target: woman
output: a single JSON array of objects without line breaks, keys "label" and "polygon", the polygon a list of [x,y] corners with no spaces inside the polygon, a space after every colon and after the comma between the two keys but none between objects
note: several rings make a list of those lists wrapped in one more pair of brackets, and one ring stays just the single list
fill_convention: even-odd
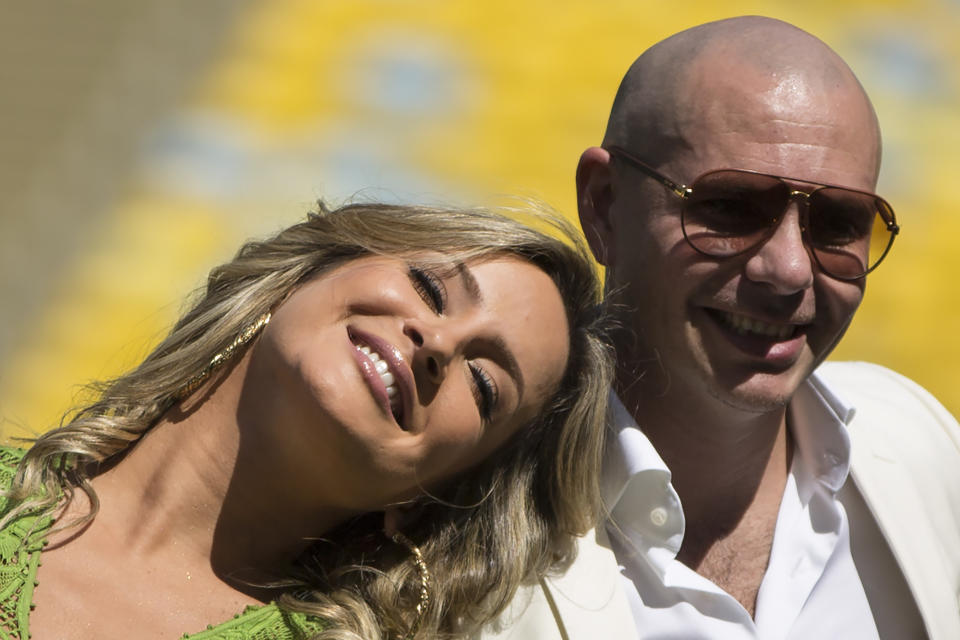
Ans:
[{"label": "woman", "polygon": [[204,294],[137,369],[101,387],[99,399],[22,452],[3,451],[7,497],[0,523],[0,573],[3,583],[0,630],[16,638],[73,638],[220,638],[448,638],[471,632],[502,610],[521,581],[570,560],[574,536],[590,528],[598,502],[596,484],[610,366],[596,326],[598,288],[587,254],[563,222],[546,218],[573,246],[494,213],[380,205],[353,205],[316,214],[267,241],[246,244],[234,260],[212,271]]}]

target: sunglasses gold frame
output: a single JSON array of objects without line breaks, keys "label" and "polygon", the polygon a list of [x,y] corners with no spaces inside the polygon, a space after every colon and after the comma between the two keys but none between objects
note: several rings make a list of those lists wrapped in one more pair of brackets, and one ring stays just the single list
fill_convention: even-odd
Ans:
[{"label": "sunglasses gold frame", "polygon": [[[823,265],[806,228],[802,228],[806,243],[814,260],[824,273],[836,279],[847,281],[859,280],[877,268],[890,251],[894,240],[900,231],[892,208],[886,200],[874,193],[842,186],[786,177],[746,169],[729,168],[712,170],[698,176],[690,185],[695,185],[703,176],[720,171],[730,171],[774,178],[784,183],[790,190],[788,196],[789,201],[800,199],[804,201],[806,215],[809,216],[809,198],[821,188],[837,189],[847,192],[869,196],[881,205],[876,209],[890,234],[889,239],[884,249],[872,265],[868,265],[865,271],[855,276],[845,276],[834,274]],[[622,147],[612,145],[604,148],[615,157],[621,158],[648,176],[658,181],[674,195],[682,200],[688,200],[694,193],[692,186],[686,186],[670,179]],[[779,218],[773,219],[768,230],[757,238],[755,242],[735,253],[727,254],[713,254],[697,246],[687,234],[684,218],[685,206],[681,211],[681,226],[685,240],[697,252],[713,258],[733,257],[749,251],[765,242],[778,226]],[[789,186],[788,181],[814,185],[816,188],[809,192],[795,189]]]}]

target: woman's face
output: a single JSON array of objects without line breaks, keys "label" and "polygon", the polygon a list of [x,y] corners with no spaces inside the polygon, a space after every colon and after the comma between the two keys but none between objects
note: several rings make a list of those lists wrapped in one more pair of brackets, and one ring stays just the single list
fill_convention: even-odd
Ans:
[{"label": "woman's face", "polygon": [[300,287],[277,309],[252,352],[244,388],[245,437],[254,440],[258,453],[272,452],[295,487],[310,487],[316,497],[344,509],[372,510],[414,495],[482,461],[539,412],[561,381],[569,353],[568,325],[561,297],[551,278],[532,264],[510,256],[467,264],[451,263],[439,268],[400,258],[366,257],[348,263]]}]

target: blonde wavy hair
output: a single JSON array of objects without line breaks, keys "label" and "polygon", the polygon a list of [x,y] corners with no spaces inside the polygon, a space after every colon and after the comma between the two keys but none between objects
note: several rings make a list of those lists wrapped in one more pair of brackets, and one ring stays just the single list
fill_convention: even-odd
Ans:
[{"label": "blonde wavy hair", "polygon": [[[562,383],[536,419],[480,465],[445,484],[446,488],[415,500],[404,519],[403,532],[419,546],[432,576],[431,603],[417,638],[459,637],[473,632],[504,610],[520,585],[572,561],[575,537],[586,532],[598,518],[598,483],[607,398],[612,366],[599,306],[600,288],[589,254],[576,230],[560,217],[531,210],[513,212],[510,217],[487,211],[377,204],[351,204],[332,211],[320,204],[320,211],[269,239],[245,244],[233,260],[212,270],[204,291],[166,337],[133,371],[95,387],[99,399],[66,417],[61,426],[37,438],[21,462],[8,495],[17,506],[0,521],[2,527],[22,513],[63,506],[78,488],[90,495],[93,510],[81,523],[94,517],[98,503],[89,481],[90,470],[131,448],[177,401],[180,390],[242,331],[264,313],[275,309],[299,286],[348,261],[368,255],[407,256],[437,254],[466,263],[506,255],[528,260],[553,278],[564,300],[570,333],[570,355]],[[323,534],[290,577],[301,586],[278,597],[280,607],[318,615],[331,623],[317,638],[363,640],[403,637],[413,622],[420,592],[417,571],[410,553],[384,536],[382,514],[367,514]],[[513,218],[524,217],[547,231],[539,231]]]}]

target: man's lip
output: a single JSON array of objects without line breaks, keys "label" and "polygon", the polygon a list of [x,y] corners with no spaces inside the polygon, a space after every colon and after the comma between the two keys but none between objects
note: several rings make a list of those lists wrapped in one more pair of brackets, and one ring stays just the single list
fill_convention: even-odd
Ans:
[{"label": "man's lip", "polygon": [[[414,406],[412,373],[399,349],[377,336],[354,327],[348,327],[348,335],[355,348],[359,344],[366,345],[378,353],[387,364],[388,370],[394,377],[400,398],[400,418],[397,425],[408,432],[412,424],[412,407]],[[378,399],[388,415],[393,416],[385,385],[376,371],[372,361],[356,348],[354,349],[366,377],[372,383]]]},{"label": "man's lip", "polygon": [[[758,314],[721,308],[705,307],[705,311],[721,323],[735,330],[741,325],[760,324],[763,328],[758,331],[747,331],[752,335],[769,338],[773,340],[787,340],[792,338],[797,332],[802,331],[811,323],[812,319],[802,318],[778,318],[763,314]],[[778,335],[776,330],[789,328],[792,332],[788,335]]]},{"label": "man's lip", "polygon": [[[795,320],[775,320],[771,318],[722,309],[705,307],[706,314],[720,330],[730,343],[749,355],[760,358],[772,365],[789,365],[796,360],[806,341],[806,333],[809,323]],[[785,337],[778,335],[767,335],[750,331],[739,331],[734,327],[746,319],[775,327],[793,327],[791,334]]]}]

